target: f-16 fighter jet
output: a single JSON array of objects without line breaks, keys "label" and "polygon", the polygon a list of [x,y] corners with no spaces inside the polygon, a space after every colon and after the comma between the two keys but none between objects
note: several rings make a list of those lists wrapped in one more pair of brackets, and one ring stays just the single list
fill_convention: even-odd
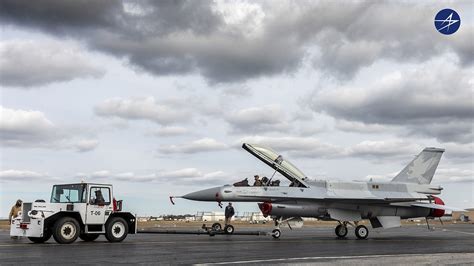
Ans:
[{"label": "f-16 fighter jet", "polygon": [[389,182],[379,182],[375,181],[363,182],[332,181],[328,180],[311,180],[299,169],[270,148],[244,143],[242,147],[247,151],[291,181],[290,186],[275,186],[269,180],[261,186],[249,186],[247,182],[243,182],[211,188],[187,194],[181,197],[189,200],[202,201],[229,202],[257,202],[260,209],[264,216],[271,216],[275,222],[275,228],[272,233],[273,238],[279,238],[281,234],[280,225],[287,222],[291,229],[290,221],[297,221],[300,225],[303,217],[312,217],[324,220],[332,220],[340,222],[335,229],[335,234],[343,239],[347,234],[349,225],[355,228],[355,234],[357,238],[364,239],[368,237],[370,230],[359,222],[363,220],[369,220],[372,228],[386,228],[399,227],[402,219],[421,217],[427,217],[427,226],[429,218],[442,217],[446,210],[456,210],[456,208],[447,207],[441,199],[437,197],[441,192],[442,188],[430,184],[440,160],[444,150],[437,148],[426,148],[419,154],[397,175]]}]

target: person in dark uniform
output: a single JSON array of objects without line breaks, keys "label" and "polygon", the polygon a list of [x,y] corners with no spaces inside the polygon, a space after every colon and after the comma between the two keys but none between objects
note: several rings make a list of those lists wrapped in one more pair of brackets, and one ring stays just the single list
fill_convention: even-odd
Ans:
[{"label": "person in dark uniform", "polygon": [[229,202],[225,209],[225,225],[229,225],[233,216],[234,216],[235,212],[234,207],[233,209],[232,203]]}]

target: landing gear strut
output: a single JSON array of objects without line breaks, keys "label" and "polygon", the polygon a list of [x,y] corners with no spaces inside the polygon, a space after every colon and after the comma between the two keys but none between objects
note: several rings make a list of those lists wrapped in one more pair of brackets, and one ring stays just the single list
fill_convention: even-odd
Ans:
[{"label": "landing gear strut", "polygon": [[281,234],[280,225],[285,222],[289,223],[288,224],[288,226],[292,231],[292,228],[289,222],[291,220],[295,218],[293,217],[288,217],[285,219],[282,218],[284,217],[278,217],[274,218],[275,225],[275,229],[272,232],[272,237],[276,239],[280,238]]}]

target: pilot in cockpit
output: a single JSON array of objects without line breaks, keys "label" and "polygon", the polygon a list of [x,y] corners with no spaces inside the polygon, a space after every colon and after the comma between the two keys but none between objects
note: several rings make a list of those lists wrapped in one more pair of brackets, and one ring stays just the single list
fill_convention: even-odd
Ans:
[{"label": "pilot in cockpit", "polygon": [[255,180],[253,186],[263,186],[263,184],[262,179],[261,181],[259,175],[256,175],[254,176]]}]

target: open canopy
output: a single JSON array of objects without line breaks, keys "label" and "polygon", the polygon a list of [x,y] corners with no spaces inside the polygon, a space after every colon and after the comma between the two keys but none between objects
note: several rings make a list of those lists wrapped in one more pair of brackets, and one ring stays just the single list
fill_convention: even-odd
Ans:
[{"label": "open canopy", "polygon": [[243,143],[242,148],[243,148],[250,153],[271,167],[287,178],[292,182],[297,183],[298,187],[299,186],[309,187],[305,181],[306,177],[304,173],[302,172],[295,166],[280,155],[271,149],[266,147],[260,146],[253,144]]}]

